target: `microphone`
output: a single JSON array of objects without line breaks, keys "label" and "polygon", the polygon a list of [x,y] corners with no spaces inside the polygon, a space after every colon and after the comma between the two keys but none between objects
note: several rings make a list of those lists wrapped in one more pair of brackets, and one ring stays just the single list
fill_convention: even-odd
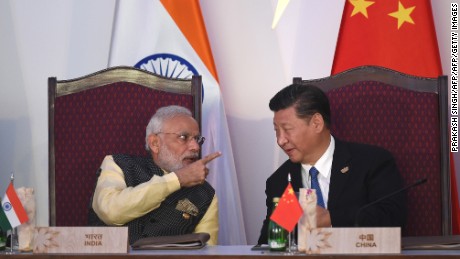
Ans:
[{"label": "microphone", "polygon": [[423,179],[419,179],[413,183],[400,189],[393,192],[380,198],[369,203],[359,208],[355,216],[355,227],[359,227],[358,220],[360,214],[362,210],[369,207],[381,202],[382,201],[398,194],[409,189],[425,183],[427,182],[427,178],[421,178]]}]

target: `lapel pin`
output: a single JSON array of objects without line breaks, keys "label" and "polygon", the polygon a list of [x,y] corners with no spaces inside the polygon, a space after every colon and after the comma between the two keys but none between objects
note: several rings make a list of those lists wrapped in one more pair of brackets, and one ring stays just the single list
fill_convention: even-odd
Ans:
[{"label": "lapel pin", "polygon": [[189,219],[191,215],[192,216],[198,216],[199,212],[198,208],[188,199],[186,198],[182,200],[179,200],[176,206],[176,210],[183,212],[183,218],[185,219]]},{"label": "lapel pin", "polygon": [[348,172],[349,171],[349,167],[347,166],[343,168],[339,171],[344,174]]}]

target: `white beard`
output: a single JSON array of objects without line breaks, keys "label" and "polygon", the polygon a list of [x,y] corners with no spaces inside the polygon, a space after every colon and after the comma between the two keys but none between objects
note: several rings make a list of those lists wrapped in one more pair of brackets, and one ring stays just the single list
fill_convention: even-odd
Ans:
[{"label": "white beard", "polygon": [[183,161],[185,157],[193,157],[198,158],[198,153],[192,152],[188,152],[183,155],[183,157],[178,157],[173,154],[168,148],[166,145],[162,144],[159,148],[158,158],[157,165],[163,169],[169,172],[174,172],[184,167],[185,165]]}]

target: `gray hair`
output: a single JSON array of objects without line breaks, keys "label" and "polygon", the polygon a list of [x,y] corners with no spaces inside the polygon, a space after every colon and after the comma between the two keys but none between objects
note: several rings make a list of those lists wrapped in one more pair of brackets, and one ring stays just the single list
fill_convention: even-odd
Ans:
[{"label": "gray hair", "polygon": [[155,134],[161,132],[163,125],[164,121],[171,119],[177,116],[188,116],[192,117],[192,114],[190,110],[184,107],[175,105],[170,105],[172,106],[167,106],[159,108],[156,112],[151,118],[146,128],[145,146],[146,150],[149,150],[148,138],[151,134]]}]

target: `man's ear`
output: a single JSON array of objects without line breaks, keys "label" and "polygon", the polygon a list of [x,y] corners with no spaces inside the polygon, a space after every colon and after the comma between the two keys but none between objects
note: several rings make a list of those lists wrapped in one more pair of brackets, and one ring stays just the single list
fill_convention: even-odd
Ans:
[{"label": "man's ear", "polygon": [[160,139],[157,134],[152,134],[148,136],[148,144],[151,151],[152,152],[156,154],[159,152],[159,145]]},{"label": "man's ear", "polygon": [[323,118],[321,114],[319,113],[315,113],[312,117],[310,121],[313,124],[314,128],[317,132],[321,132],[324,128],[325,127],[325,123]]}]

